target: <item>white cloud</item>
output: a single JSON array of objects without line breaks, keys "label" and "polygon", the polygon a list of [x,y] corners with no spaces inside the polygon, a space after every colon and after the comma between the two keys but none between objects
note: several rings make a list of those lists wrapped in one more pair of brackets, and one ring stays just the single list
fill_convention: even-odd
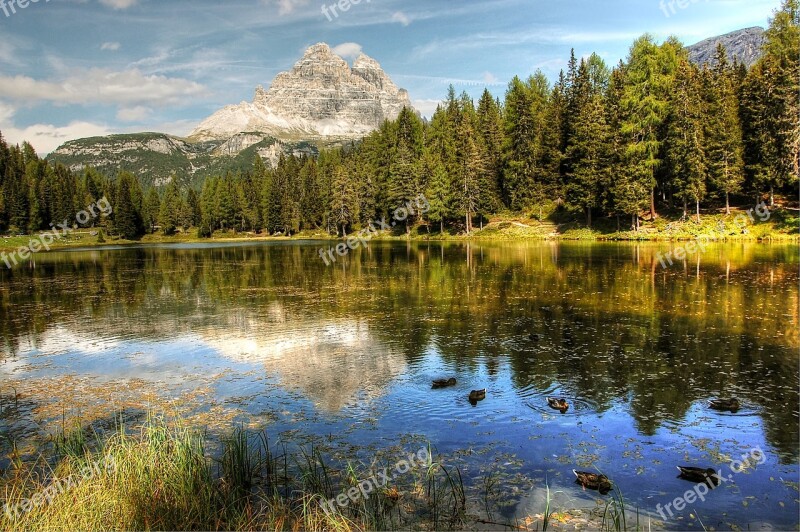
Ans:
[{"label": "white cloud", "polygon": [[101,45],[100,49],[104,51],[118,51],[122,45],[118,42],[105,42]]},{"label": "white cloud", "polygon": [[362,51],[362,47],[360,44],[352,42],[346,42],[333,47],[332,51],[336,54],[343,58],[348,59],[355,59]]},{"label": "white cloud", "polygon": [[106,126],[82,121],[75,121],[61,127],[50,124],[35,124],[24,128],[4,127],[2,132],[7,141],[12,144],[20,144],[24,141],[28,141],[38,153],[43,155],[51,152],[67,141],[82,138],[107,135],[113,133]]},{"label": "white cloud", "polygon": [[277,5],[278,9],[278,12],[280,16],[291,14],[297,7],[302,6],[308,4],[309,0],[261,0],[261,3],[268,5]]},{"label": "white cloud", "polygon": [[[30,142],[40,155],[44,155],[53,151],[61,145],[69,141],[88,137],[101,136],[120,133],[134,133],[142,130],[142,125],[134,125],[126,127],[116,127],[84,121],[73,121],[63,126],[58,126],[51,124],[35,124],[24,127],[17,127],[13,120],[15,113],[14,107],[5,102],[0,101],[0,131],[4,139],[11,144],[20,144],[25,141]],[[148,123],[144,129],[151,131],[156,131],[177,136],[184,137],[197,126],[197,120],[179,120],[174,122]],[[132,116],[136,108],[128,110]],[[118,113],[125,113],[124,109]]]},{"label": "white cloud", "polygon": [[483,78],[487,85],[494,85],[499,84],[499,80],[498,79],[495,75],[488,71],[483,73]]},{"label": "white cloud", "polygon": [[158,106],[177,105],[188,102],[190,98],[206,95],[207,91],[202,85],[185,79],[154,75],[143,75],[139,70],[113,71],[105,69],[91,69],[74,73],[70,77],[57,81],[41,81],[25,76],[0,76],[0,97],[17,101],[34,102],[52,102],[66,104],[118,104],[129,105],[146,104]]},{"label": "white cloud", "polygon": [[138,0],[100,0],[100,3],[106,6],[116,10],[122,10],[127,9],[132,6],[137,4]]},{"label": "white cloud", "polygon": [[0,125],[7,122],[10,122],[15,114],[15,109],[8,104],[0,101]]},{"label": "white cloud", "polygon": [[493,48],[501,48],[518,47],[534,45],[556,45],[560,44],[579,45],[591,44],[595,45],[613,43],[629,43],[642,34],[637,31],[581,31],[571,32],[564,27],[552,26],[538,26],[534,25],[524,31],[504,32],[488,32],[465,35],[444,39],[435,39],[424,44],[417,45],[412,51],[412,57],[417,60],[433,55],[450,54],[473,50],[479,50],[484,53]]},{"label": "white cloud", "polygon": [[20,66],[24,64],[20,59],[20,55],[16,46],[6,38],[0,39],[0,62],[16,66]]},{"label": "white cloud", "polygon": [[432,117],[438,106],[442,104],[442,100],[434,99],[417,99],[412,101],[413,107],[424,117],[428,118]]},{"label": "white cloud", "polygon": [[401,11],[397,11],[392,15],[391,20],[395,22],[398,22],[404,26],[408,26],[411,22],[411,18],[408,15]]},{"label": "white cloud", "polygon": [[126,122],[139,122],[149,117],[152,111],[150,108],[142,106],[135,106],[137,107],[119,109],[116,115],[118,120]]}]

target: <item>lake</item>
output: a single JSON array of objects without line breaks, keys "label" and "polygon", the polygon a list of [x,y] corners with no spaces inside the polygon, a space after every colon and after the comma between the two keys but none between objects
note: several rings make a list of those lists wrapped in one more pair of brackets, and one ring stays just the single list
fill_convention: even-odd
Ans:
[{"label": "lake", "polygon": [[[378,451],[397,447],[414,452],[428,441],[444,462],[460,467],[474,511],[497,522],[542,513],[546,486],[560,507],[591,508],[607,497],[575,485],[572,469],[598,470],[609,476],[631,506],[670,529],[798,527],[798,387],[799,311],[798,245],[718,244],[665,268],[659,262],[671,244],[519,242],[424,243],[374,242],[329,266],[318,255],[331,242],[116,247],[44,254],[19,269],[0,271],[0,327],[3,337],[0,371],[0,468],[6,469],[12,440],[29,453],[67,418],[104,429],[121,413],[133,419],[152,409],[163,409],[217,435],[240,423],[296,445],[314,444],[341,458],[367,461]],[[658,511],[694,485],[677,477],[676,465],[712,467],[730,477],[705,498],[662,520]],[[710,399],[735,396],[743,404],[736,413],[710,410]],[[564,415],[546,405],[548,396],[565,397],[571,406]],[[455,387],[431,390],[432,379],[455,376]],[[467,399],[469,390],[487,388],[487,398],[473,406]],[[765,454],[738,467],[755,449]]]}]

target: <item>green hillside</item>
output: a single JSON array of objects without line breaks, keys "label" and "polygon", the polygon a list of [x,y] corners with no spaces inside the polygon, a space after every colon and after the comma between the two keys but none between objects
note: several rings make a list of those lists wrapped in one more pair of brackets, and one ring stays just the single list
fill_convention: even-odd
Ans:
[{"label": "green hillside", "polygon": [[246,170],[252,167],[252,162],[259,152],[268,153],[270,158],[277,159],[280,153],[316,155],[319,149],[313,142],[301,141],[286,142],[258,133],[241,134],[252,141],[254,136],[262,137],[259,141],[231,154],[223,141],[194,142],[160,133],[139,133],[86,138],[69,142],[60,147],[47,157],[48,161],[60,163],[75,171],[80,171],[85,167],[92,167],[111,178],[121,171],[128,171],[137,176],[144,188],[165,186],[173,177],[181,185],[199,188],[207,177]]}]

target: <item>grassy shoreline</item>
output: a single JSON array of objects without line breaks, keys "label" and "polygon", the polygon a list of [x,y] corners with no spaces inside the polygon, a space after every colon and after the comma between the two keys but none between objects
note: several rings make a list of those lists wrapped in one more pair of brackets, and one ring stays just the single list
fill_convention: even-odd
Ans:
[{"label": "grassy shoreline", "polygon": [[[800,211],[779,209],[772,212],[769,220],[763,222],[747,219],[747,226],[736,221],[747,215],[745,210],[734,210],[730,215],[718,214],[703,215],[698,223],[692,218],[684,220],[676,216],[664,216],[652,221],[643,221],[639,231],[626,230],[616,231],[616,220],[599,219],[591,229],[584,224],[573,220],[540,222],[520,217],[494,216],[481,228],[477,228],[469,235],[452,231],[428,232],[428,226],[420,225],[412,227],[410,233],[400,230],[393,233],[386,231],[375,234],[371,241],[439,241],[444,242],[485,241],[544,240],[602,242],[607,241],[655,242],[676,242],[703,239],[720,242],[800,242]],[[150,234],[133,241],[106,236],[101,240],[87,229],[75,231],[49,245],[50,251],[128,245],[263,242],[342,241],[342,238],[319,231],[305,231],[289,237],[243,232],[217,232],[210,238],[196,237],[196,230],[192,229],[169,236],[158,233]],[[9,253],[28,245],[38,234],[1,237],[0,252]]]},{"label": "grassy shoreline", "polygon": [[[183,420],[149,412],[141,423],[128,427],[120,418],[113,429],[102,436],[88,427],[62,428],[31,462],[16,457],[0,477],[0,529],[11,532],[33,530],[302,530],[317,531],[418,530],[485,530],[488,524],[512,530],[583,529],[612,530],[642,530],[649,518],[635,511],[635,522],[626,522],[625,503],[620,493],[610,497],[599,497],[592,511],[556,507],[549,494],[540,514],[498,522],[485,519],[482,502],[468,496],[459,466],[450,464],[427,444],[414,453],[399,448],[373,457],[371,466],[355,463],[351,457],[336,459],[320,448],[288,447],[290,442],[272,442],[265,432],[255,433],[237,427],[212,443],[204,430],[188,427]],[[409,462],[412,453],[420,459]]]}]

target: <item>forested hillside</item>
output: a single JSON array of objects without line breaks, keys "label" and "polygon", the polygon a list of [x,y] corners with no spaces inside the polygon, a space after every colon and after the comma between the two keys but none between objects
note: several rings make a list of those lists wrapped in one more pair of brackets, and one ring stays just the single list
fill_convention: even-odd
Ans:
[{"label": "forested hillside", "polygon": [[198,227],[202,236],[220,229],[290,234],[310,228],[349,233],[392,212],[398,206],[424,193],[432,208],[421,219],[409,220],[443,232],[446,226],[468,232],[491,213],[512,212],[540,218],[556,210],[581,212],[588,226],[599,216],[614,216],[636,229],[642,216],[653,219],[662,208],[676,208],[699,215],[701,206],[712,204],[728,208],[733,200],[750,203],[796,189],[798,179],[800,66],[800,17],[797,0],[785,0],[767,30],[763,56],[752,68],[728,62],[720,46],[713,68],[693,66],[683,45],[674,38],[659,44],[646,34],[633,43],[627,60],[609,68],[597,54],[578,60],[574,55],[554,85],[539,71],[527,79],[513,78],[502,102],[486,91],[477,103],[452,91],[427,123],[408,109],[360,142],[313,157],[282,157],[274,170],[257,157],[250,171],[210,177],[199,191],[170,183],[160,192],[153,188],[143,191],[137,177],[123,172],[112,181],[91,170],[75,175],[62,166],[40,160],[29,145],[10,147],[0,140],[0,228],[34,232],[69,217],[104,194],[116,208],[108,229],[130,239],[159,227],[168,234],[180,227]]}]

